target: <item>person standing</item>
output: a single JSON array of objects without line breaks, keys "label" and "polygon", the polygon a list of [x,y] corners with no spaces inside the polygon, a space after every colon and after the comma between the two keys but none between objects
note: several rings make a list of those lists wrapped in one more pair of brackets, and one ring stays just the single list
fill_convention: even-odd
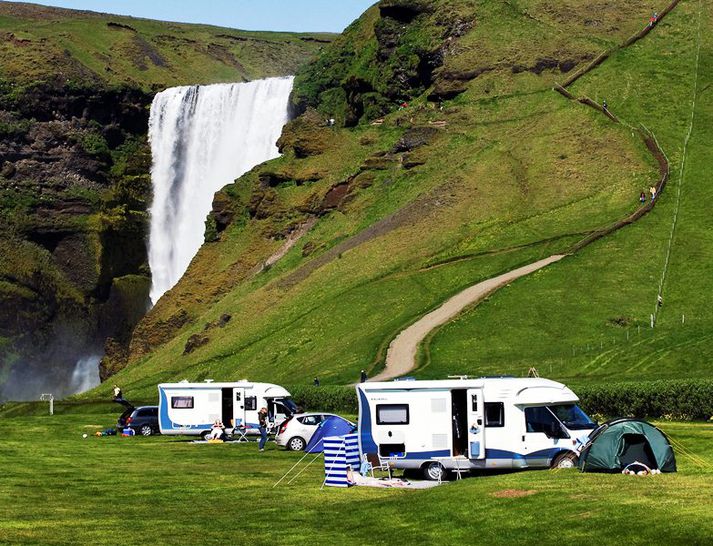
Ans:
[{"label": "person standing", "polygon": [[259,430],[261,437],[259,441],[259,451],[262,452],[264,451],[264,447],[267,441],[268,437],[267,431],[268,419],[268,409],[264,407],[259,410],[258,414],[258,418]]},{"label": "person standing", "polygon": [[115,384],[113,388],[113,397],[115,400],[123,398],[122,393],[122,392],[119,386]]},{"label": "person standing", "polygon": [[321,383],[318,377],[315,377],[313,383],[313,384],[315,387],[319,387]]},{"label": "person standing", "polygon": [[651,201],[653,202],[655,200],[657,191],[655,186],[651,186],[649,189],[651,196]]},{"label": "person standing", "polygon": [[645,192],[642,191],[640,194],[640,202],[642,205],[645,204],[646,200],[646,196]]},{"label": "person standing", "polygon": [[363,383],[367,381],[368,377],[366,371],[363,369],[362,368],[360,375],[360,383]]}]

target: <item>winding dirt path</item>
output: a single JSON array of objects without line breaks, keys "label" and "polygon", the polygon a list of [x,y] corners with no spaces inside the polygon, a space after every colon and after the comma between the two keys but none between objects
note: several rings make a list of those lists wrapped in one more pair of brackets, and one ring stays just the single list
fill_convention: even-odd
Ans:
[{"label": "winding dirt path", "polygon": [[[374,381],[386,381],[406,374],[416,368],[416,355],[419,346],[431,331],[451,320],[469,306],[479,302],[489,295],[510,282],[547,266],[564,258],[567,254],[555,255],[481,282],[466,289],[452,297],[435,310],[427,314],[397,335],[395,339],[390,343],[385,360],[385,369],[369,380]],[[599,111],[613,122],[618,124],[622,122],[610,111],[588,97],[577,98],[567,90],[574,82],[600,65],[616,51],[630,46],[648,35],[657,25],[648,25],[619,46],[603,52],[587,65],[573,74],[562,84],[555,84],[553,90],[567,98]],[[569,251],[569,255],[637,220],[650,212],[658,200],[648,203],[624,218],[606,227],[596,230],[577,243]],[[669,163],[664,153],[653,135],[641,129],[637,129],[647,147],[658,163],[660,176],[656,186],[658,196],[665,187],[669,177]],[[679,4],[680,0],[673,0],[659,15],[658,22],[667,15]]]},{"label": "winding dirt path", "polygon": [[515,280],[545,267],[562,259],[566,255],[554,255],[549,257],[483,281],[464,290],[452,297],[435,310],[424,316],[399,334],[391,343],[387,353],[385,369],[380,373],[371,379],[371,381],[385,381],[406,374],[414,368],[416,353],[419,345],[432,330],[446,323],[456,316],[469,306],[480,301],[496,290]]}]

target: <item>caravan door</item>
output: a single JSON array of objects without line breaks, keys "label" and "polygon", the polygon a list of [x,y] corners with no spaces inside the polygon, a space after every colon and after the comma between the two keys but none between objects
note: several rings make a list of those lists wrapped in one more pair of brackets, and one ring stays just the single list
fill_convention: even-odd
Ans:
[{"label": "caravan door", "polygon": [[468,457],[471,459],[485,459],[485,438],[484,411],[483,388],[475,388],[467,390],[468,426]]},{"label": "caravan door", "polygon": [[245,388],[233,388],[234,412],[233,422],[232,427],[240,426],[245,424]]}]

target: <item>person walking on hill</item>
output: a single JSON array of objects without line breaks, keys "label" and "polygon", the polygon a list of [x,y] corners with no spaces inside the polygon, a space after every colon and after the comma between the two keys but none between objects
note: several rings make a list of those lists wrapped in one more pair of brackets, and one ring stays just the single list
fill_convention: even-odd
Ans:
[{"label": "person walking on hill", "polygon": [[658,19],[658,15],[656,11],[654,11],[649,21],[649,28],[651,28],[657,23]]},{"label": "person walking on hill", "polygon": [[360,383],[363,383],[367,381],[368,377],[366,371],[363,369],[362,368],[360,375]]},{"label": "person walking on hill", "polygon": [[117,385],[115,384],[113,388],[113,396],[114,400],[121,399],[123,398],[121,388]]},{"label": "person walking on hill", "polygon": [[602,102],[602,107],[604,111],[607,111],[608,109],[608,104],[606,99],[605,98]]},{"label": "person walking on hill", "polygon": [[260,438],[258,447],[260,452],[263,452],[266,443],[268,438],[267,430],[268,420],[268,409],[264,407],[259,410],[258,414],[258,418],[259,430],[261,438]]},{"label": "person walking on hill", "polygon": [[319,387],[321,383],[318,377],[315,377],[313,383],[313,384],[315,387]]},{"label": "person walking on hill", "polygon": [[640,199],[639,197],[640,202],[642,205],[645,204],[646,200],[646,196],[645,192],[642,191],[640,194]]},{"label": "person walking on hill", "polygon": [[651,186],[649,189],[649,191],[651,195],[651,201],[653,202],[655,200],[657,192],[657,190],[655,186]]}]

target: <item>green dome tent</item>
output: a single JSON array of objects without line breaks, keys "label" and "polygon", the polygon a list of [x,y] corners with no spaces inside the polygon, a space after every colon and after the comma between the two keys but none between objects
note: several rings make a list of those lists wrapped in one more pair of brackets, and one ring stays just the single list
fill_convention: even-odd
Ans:
[{"label": "green dome tent", "polygon": [[582,472],[620,472],[628,466],[634,463],[639,463],[645,465],[651,469],[657,469],[663,472],[676,472],[676,465],[674,453],[666,435],[653,425],[645,421],[632,419],[616,419],[602,425],[593,431],[582,451],[579,460],[579,466]]}]

